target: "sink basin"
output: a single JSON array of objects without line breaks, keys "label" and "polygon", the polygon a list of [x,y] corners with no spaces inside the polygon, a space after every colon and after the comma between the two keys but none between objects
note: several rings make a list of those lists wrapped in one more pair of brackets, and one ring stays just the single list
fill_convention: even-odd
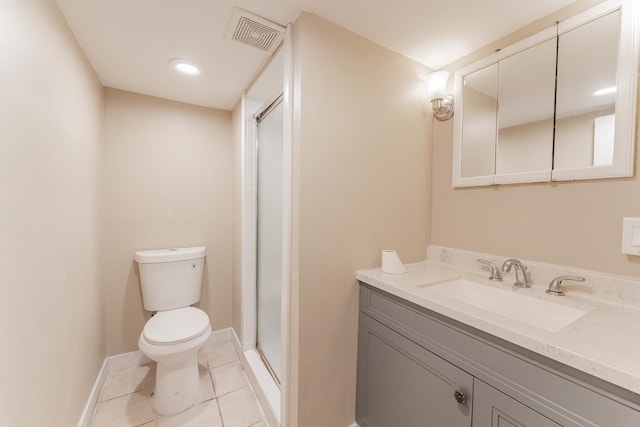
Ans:
[{"label": "sink basin", "polygon": [[452,305],[457,309],[463,309],[469,306],[483,310],[489,319],[498,316],[539,328],[552,332],[559,331],[585,315],[587,311],[519,294],[514,291],[510,291],[499,289],[464,279],[461,278],[435,284],[419,286],[423,294],[431,296],[439,302],[444,302],[445,305]]}]

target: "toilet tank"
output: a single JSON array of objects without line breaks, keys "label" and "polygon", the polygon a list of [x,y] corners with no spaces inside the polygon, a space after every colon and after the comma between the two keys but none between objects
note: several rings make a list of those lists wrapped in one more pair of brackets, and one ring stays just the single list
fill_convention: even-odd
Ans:
[{"label": "toilet tank", "polygon": [[135,259],[139,266],[141,289],[144,308],[149,311],[158,311],[186,307],[200,301],[206,247],[190,247],[188,248],[179,248],[137,251],[135,253]]}]

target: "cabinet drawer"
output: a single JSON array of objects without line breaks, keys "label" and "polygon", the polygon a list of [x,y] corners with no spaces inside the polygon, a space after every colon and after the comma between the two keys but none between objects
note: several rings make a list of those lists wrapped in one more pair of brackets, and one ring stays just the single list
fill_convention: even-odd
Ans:
[{"label": "cabinet drawer", "polygon": [[[473,382],[472,376],[367,316],[360,313],[359,326],[357,419],[362,427],[421,427],[428,426],[449,427],[471,427],[471,417]],[[456,391],[465,396],[467,403],[459,404],[453,396]]]}]

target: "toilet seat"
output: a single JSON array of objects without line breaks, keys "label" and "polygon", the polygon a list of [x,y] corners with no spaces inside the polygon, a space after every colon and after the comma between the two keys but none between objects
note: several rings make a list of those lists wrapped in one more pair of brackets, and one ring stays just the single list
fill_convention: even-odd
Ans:
[{"label": "toilet seat", "polygon": [[209,318],[206,313],[201,310],[194,307],[185,307],[183,308],[164,311],[160,311],[145,324],[142,335],[148,343],[161,346],[179,344],[196,338],[207,332],[210,328]]}]

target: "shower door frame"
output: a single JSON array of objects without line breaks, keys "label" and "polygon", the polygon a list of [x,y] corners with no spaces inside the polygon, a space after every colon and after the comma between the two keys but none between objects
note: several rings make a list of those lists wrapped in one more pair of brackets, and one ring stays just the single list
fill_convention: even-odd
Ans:
[{"label": "shower door frame", "polygon": [[[296,317],[292,313],[292,279],[295,275],[292,269],[294,254],[294,249],[292,245],[294,232],[293,223],[293,200],[294,196],[293,177],[293,122],[294,111],[293,102],[293,55],[291,39],[292,25],[288,25],[281,48],[284,55],[284,67],[283,84],[280,91],[283,97],[283,211],[282,285],[281,302],[281,372],[279,396],[279,424],[286,427],[289,418],[295,419],[297,411],[297,403],[290,391],[297,389],[297,366],[291,366],[291,361],[297,360],[297,347],[292,347],[292,331],[298,327],[291,322]],[[256,113],[262,109],[250,104],[247,95],[249,90],[243,93],[241,104],[241,155],[241,231],[240,267],[241,307],[240,344],[245,355],[256,349],[257,315],[256,260],[257,216],[257,207],[254,194],[257,189]],[[274,96],[270,103],[277,99]]]}]

